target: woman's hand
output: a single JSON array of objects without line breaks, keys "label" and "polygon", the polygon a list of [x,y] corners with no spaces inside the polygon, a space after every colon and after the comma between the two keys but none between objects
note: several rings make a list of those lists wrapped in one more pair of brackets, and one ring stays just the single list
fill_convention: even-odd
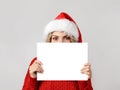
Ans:
[{"label": "woman's hand", "polygon": [[91,65],[89,63],[85,63],[87,64],[84,64],[84,66],[81,70],[81,73],[88,75],[88,79],[90,79],[92,76]]},{"label": "woman's hand", "polygon": [[37,76],[37,72],[42,73],[43,73],[42,64],[43,63],[37,60],[35,60],[31,66],[29,68],[29,73],[32,78],[36,78]]}]

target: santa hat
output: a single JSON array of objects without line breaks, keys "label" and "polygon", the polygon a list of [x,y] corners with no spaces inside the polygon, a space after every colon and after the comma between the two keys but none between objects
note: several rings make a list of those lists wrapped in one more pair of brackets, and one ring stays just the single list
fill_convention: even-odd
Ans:
[{"label": "santa hat", "polygon": [[78,42],[82,42],[82,38],[80,30],[77,25],[75,21],[66,13],[65,12],[61,12],[55,19],[55,20],[52,21],[47,24],[45,28],[44,34],[43,37],[45,41],[47,37],[50,32],[57,31],[63,31],[69,34],[69,35],[73,35]]}]

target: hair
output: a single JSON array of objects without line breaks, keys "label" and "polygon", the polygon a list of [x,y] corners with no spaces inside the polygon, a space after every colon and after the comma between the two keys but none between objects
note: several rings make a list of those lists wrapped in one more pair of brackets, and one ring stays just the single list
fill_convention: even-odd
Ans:
[{"label": "hair", "polygon": [[[50,32],[52,33],[49,33],[47,37],[46,42],[51,42],[52,34],[54,32]],[[77,41],[73,35],[70,35],[70,42],[73,42],[71,43],[76,42],[77,42]]]}]

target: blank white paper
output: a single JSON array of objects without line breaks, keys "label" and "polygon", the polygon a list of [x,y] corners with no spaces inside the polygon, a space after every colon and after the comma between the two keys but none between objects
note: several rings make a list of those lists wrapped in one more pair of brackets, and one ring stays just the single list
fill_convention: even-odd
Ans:
[{"label": "blank white paper", "polygon": [[41,61],[43,63],[42,67],[44,70],[44,72],[42,73],[37,73],[37,80],[87,80],[88,78],[88,76],[84,74],[82,74],[80,70],[83,68],[84,64],[88,62],[88,43],[37,43],[37,59]]}]

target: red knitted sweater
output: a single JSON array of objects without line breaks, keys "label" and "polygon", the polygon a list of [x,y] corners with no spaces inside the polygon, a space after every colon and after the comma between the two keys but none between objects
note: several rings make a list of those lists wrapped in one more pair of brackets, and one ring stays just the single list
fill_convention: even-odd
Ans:
[{"label": "red knitted sweater", "polygon": [[[37,79],[35,78],[31,78],[29,72],[30,71],[28,71],[25,78],[24,83],[22,90],[93,90],[91,83],[91,82],[90,78],[88,81],[37,81]],[[34,62],[37,58],[34,58],[31,63],[30,65]]]}]

